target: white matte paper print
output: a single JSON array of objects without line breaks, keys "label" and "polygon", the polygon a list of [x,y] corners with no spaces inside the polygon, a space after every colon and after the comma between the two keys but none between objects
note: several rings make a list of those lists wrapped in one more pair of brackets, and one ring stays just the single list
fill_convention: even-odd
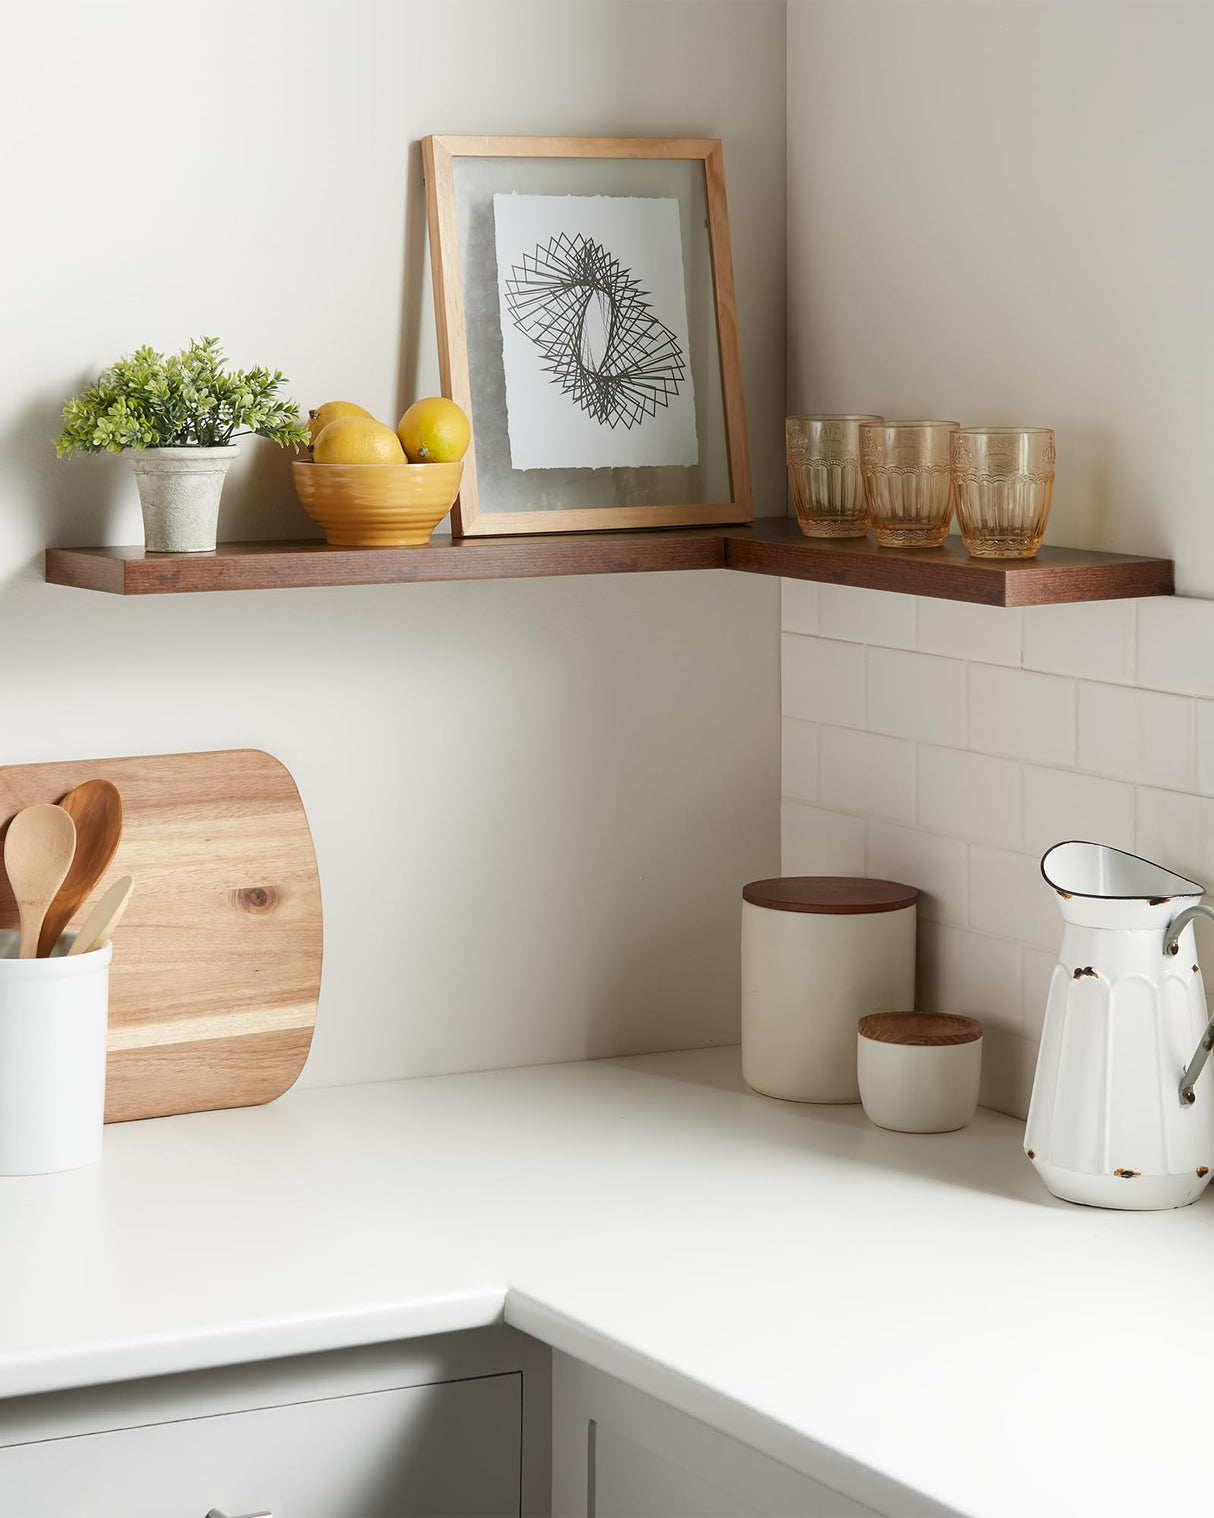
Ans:
[{"label": "white matte paper print", "polygon": [[495,194],[493,201],[510,456],[514,470],[696,465],[698,452],[678,203],[674,199]]}]

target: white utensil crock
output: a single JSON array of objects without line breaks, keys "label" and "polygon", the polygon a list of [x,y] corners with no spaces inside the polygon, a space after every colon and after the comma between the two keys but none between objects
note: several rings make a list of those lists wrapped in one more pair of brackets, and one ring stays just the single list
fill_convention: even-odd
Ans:
[{"label": "white utensil crock", "polygon": [[0,930],[0,1176],[32,1175],[80,1168],[100,1157],[104,1116],[109,967],[112,944],[69,959],[65,953],[74,935],[64,935],[53,958],[16,960],[17,932]]},{"label": "white utensil crock", "polygon": [[860,1100],[856,1060],[856,1023],[864,1014],[914,1004],[917,890],[894,882],[838,877],[791,877],[750,883],[743,890],[741,945],[742,981],[741,1021],[743,1077],[748,1086],[764,1095],[801,1102],[854,1103]]}]

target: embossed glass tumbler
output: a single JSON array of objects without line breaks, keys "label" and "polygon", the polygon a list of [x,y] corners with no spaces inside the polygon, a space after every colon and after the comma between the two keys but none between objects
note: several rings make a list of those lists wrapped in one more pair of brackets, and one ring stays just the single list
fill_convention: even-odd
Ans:
[{"label": "embossed glass tumbler", "polygon": [[978,427],[961,429],[953,435],[952,450],[957,513],[961,534],[970,556],[1000,558],[1033,557],[1041,543],[1050,511],[1055,473],[1055,432],[1050,428]]},{"label": "embossed glass tumbler", "polygon": [[860,425],[861,475],[871,526],[879,545],[894,547],[936,547],[942,542],[948,531],[953,509],[951,438],[960,424],[947,421],[885,421]]},{"label": "embossed glass tumbler", "polygon": [[859,431],[861,423],[881,421],[880,416],[842,415],[793,417],[786,418],[786,456],[792,497],[797,519],[803,533],[813,537],[862,537],[867,533],[868,517],[860,477]]}]

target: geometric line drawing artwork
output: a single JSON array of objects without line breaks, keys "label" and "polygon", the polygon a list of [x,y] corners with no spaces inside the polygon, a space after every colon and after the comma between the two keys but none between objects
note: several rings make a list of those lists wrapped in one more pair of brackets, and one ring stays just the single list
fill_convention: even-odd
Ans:
[{"label": "geometric line drawing artwork", "polygon": [[571,400],[601,426],[630,429],[655,416],[659,407],[668,407],[686,379],[686,359],[674,333],[654,313],[638,280],[601,244],[587,236],[560,233],[512,265],[512,276],[503,282],[514,326],[540,349],[544,369]]}]

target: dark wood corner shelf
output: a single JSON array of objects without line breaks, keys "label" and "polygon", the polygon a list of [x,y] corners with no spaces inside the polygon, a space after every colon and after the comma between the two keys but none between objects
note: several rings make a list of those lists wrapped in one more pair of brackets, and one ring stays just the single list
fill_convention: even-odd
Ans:
[{"label": "dark wood corner shelf", "polygon": [[1004,607],[1172,595],[1174,586],[1173,561],[1043,546],[1033,559],[1003,560],[970,558],[959,536],[948,537],[938,549],[881,548],[871,537],[852,539],[813,539],[805,537],[793,520],[767,518],[743,529],[726,528],[726,568],[750,572]]},{"label": "dark wood corner shelf", "polygon": [[139,595],[437,581],[694,570],[720,568],[1000,606],[1010,606],[1167,595],[1174,589],[1172,561],[1046,547],[1032,560],[975,560],[955,537],[936,550],[881,549],[871,539],[823,540],[805,538],[794,521],[772,518],[747,526],[492,538],[437,538],[424,548],[377,549],[337,548],[313,541],[224,544],[206,554],[150,554],[138,547],[47,549],[45,579],[53,584],[123,595]]}]

